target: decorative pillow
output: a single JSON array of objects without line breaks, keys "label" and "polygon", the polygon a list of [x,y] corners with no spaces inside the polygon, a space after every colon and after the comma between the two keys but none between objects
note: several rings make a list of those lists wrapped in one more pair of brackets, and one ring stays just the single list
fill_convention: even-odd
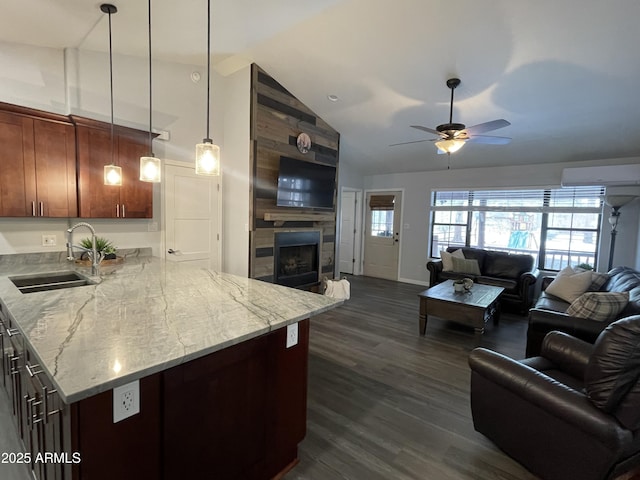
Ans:
[{"label": "decorative pillow", "polygon": [[592,281],[592,272],[588,271],[577,273],[569,266],[559,272],[555,279],[549,284],[545,291],[550,294],[558,297],[570,303],[577,299],[581,295],[587,291]]},{"label": "decorative pillow", "polygon": [[478,262],[476,259],[461,259],[457,257],[452,257],[453,267],[453,271],[457,273],[462,273],[476,275],[481,275]]},{"label": "decorative pillow", "polygon": [[627,306],[629,299],[629,292],[586,292],[574,301],[569,307],[566,312],[568,315],[597,321],[610,322],[616,319],[618,315]]},{"label": "decorative pillow", "polygon": [[465,259],[464,255],[461,249],[458,249],[451,253],[441,250],[440,254],[442,261],[443,267],[443,271],[453,271],[453,263],[452,258],[457,257],[455,258]]},{"label": "decorative pillow", "polygon": [[[599,291],[605,284],[609,280],[609,275],[606,273],[592,271],[592,280],[591,284],[587,290],[588,291]],[[586,270],[579,267],[573,267],[574,272],[582,272],[589,271],[591,270]]]}]

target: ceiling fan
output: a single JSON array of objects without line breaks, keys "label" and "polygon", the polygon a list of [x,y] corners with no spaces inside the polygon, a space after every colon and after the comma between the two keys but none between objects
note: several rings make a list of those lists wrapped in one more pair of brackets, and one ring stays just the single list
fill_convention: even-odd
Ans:
[{"label": "ceiling fan", "polygon": [[417,125],[413,125],[410,127],[440,136],[436,139],[397,143],[389,146],[392,146],[429,141],[435,141],[439,154],[453,153],[459,150],[466,142],[475,143],[497,145],[508,144],[512,139],[507,137],[487,136],[481,134],[511,125],[507,120],[501,119],[491,121],[467,127],[464,124],[452,122],[454,91],[460,84],[461,80],[457,78],[447,79],[446,86],[451,89],[451,98],[449,122],[444,124],[439,125],[434,129]]}]

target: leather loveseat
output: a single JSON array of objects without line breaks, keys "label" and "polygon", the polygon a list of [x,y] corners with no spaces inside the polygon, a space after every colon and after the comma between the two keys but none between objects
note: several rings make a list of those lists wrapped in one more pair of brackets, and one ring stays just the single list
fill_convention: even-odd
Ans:
[{"label": "leather loveseat", "polygon": [[640,314],[640,272],[628,267],[616,267],[608,272],[609,278],[599,291],[616,292],[629,292],[629,301],[624,310],[609,322],[605,322],[570,316],[566,312],[571,304],[555,296],[548,294],[544,290],[552,278],[544,278],[542,285],[543,290],[534,307],[529,312],[529,322],[527,336],[526,356],[531,357],[539,354],[543,339],[548,332],[555,330],[564,332],[588,342],[593,343],[601,332],[613,321],[632,315]]},{"label": "leather loveseat", "polygon": [[481,348],[474,349],[468,359],[471,370],[471,405],[474,428],[543,480],[600,480],[617,478],[638,468],[640,464],[640,367],[640,314],[613,322],[601,334],[593,345],[560,332],[551,332],[545,337],[540,356],[517,361],[495,352]]},{"label": "leather loveseat", "polygon": [[[538,270],[534,265],[534,259],[531,255],[517,254],[467,247],[461,248],[465,259],[472,259],[477,260],[480,274],[476,275],[451,271],[444,271],[442,260],[430,260],[426,266],[430,273],[430,287],[449,279],[471,278],[476,283],[503,287],[505,290],[500,298],[501,304],[519,312],[526,312],[531,306],[534,296],[534,290],[539,274]],[[446,251],[450,253],[459,249],[457,247],[449,247]]]}]

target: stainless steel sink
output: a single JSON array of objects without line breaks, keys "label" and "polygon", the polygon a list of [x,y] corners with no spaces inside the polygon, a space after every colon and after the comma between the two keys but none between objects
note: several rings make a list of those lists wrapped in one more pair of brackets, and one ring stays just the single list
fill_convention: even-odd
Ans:
[{"label": "stainless steel sink", "polygon": [[30,275],[24,275],[9,277],[13,284],[23,293],[29,293],[69,288],[95,284],[91,280],[81,275],[74,271],[64,271],[60,272],[56,272],[42,273]]}]

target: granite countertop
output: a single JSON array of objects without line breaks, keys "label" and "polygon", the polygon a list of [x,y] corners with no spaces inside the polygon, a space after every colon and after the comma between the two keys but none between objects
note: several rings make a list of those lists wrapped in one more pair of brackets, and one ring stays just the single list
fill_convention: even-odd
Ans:
[{"label": "granite countertop", "polygon": [[71,403],[266,333],[338,306],[343,302],[325,296],[197,267],[171,262],[148,256],[130,256],[121,265],[101,268],[100,277],[91,277],[97,284],[59,290],[22,294],[8,278],[15,275],[70,270],[75,270],[88,276],[90,269],[68,263],[14,262],[0,262],[0,301],[6,314],[13,320],[65,402]]}]

